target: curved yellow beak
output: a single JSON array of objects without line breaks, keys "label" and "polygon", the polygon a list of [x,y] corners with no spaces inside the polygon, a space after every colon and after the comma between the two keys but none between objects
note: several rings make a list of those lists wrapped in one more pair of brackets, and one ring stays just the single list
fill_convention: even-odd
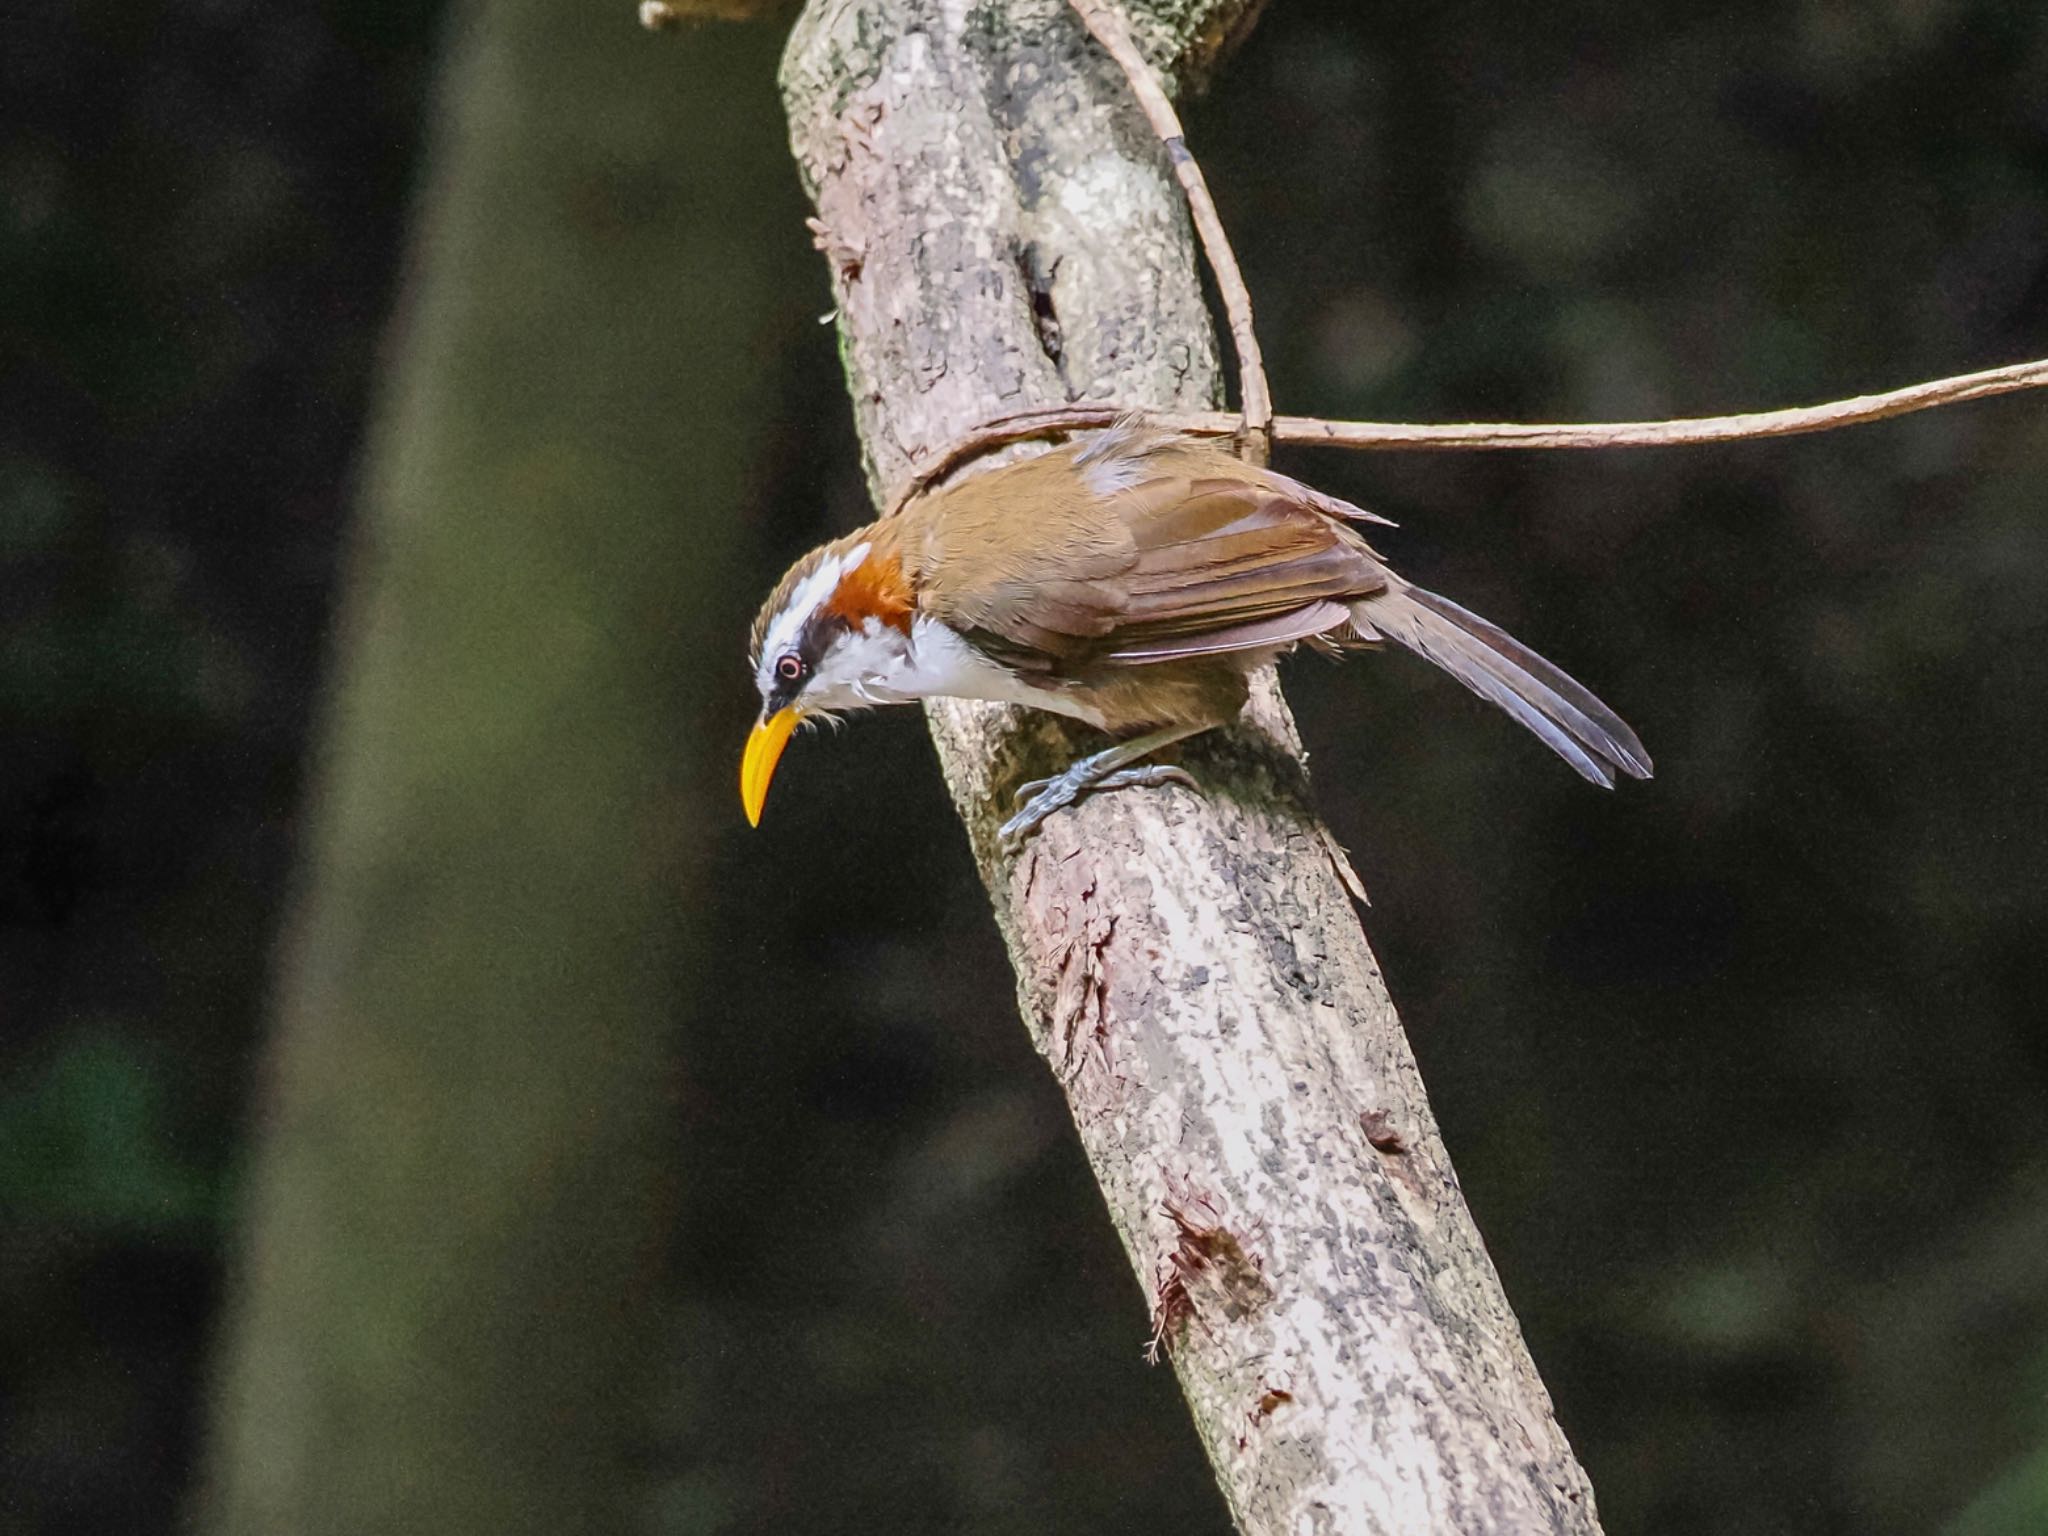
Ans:
[{"label": "curved yellow beak", "polygon": [[749,734],[741,769],[740,782],[743,805],[750,825],[758,827],[769,786],[779,759],[800,719],[798,711],[793,707],[786,707],[756,723]]}]

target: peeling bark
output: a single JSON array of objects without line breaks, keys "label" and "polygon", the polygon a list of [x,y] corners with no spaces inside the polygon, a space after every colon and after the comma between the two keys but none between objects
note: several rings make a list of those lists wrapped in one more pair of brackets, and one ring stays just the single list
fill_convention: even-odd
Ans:
[{"label": "peeling bark", "polygon": [[[1024,1018],[1067,1091],[1075,1122],[1235,1517],[1245,1532],[1598,1532],[1590,1486],[1567,1445],[1459,1190],[1394,1011],[1309,801],[1300,744],[1278,688],[1263,678],[1239,727],[1196,741],[1186,756],[1204,792],[1172,788],[1101,795],[1058,817],[1013,860],[994,836],[1015,785],[1070,761],[1079,739],[1051,716],[952,701],[930,707],[933,735],[1015,965]],[[1215,402],[1219,368],[1178,190],[1125,85],[1059,0],[813,0],[794,29],[783,67],[794,149],[818,209],[819,241],[832,260],[849,385],[877,497],[966,428],[1000,414],[1085,398],[1187,410]],[[1167,76],[1187,82],[1258,9],[1243,0],[1144,0],[1129,7],[1135,33]]]}]

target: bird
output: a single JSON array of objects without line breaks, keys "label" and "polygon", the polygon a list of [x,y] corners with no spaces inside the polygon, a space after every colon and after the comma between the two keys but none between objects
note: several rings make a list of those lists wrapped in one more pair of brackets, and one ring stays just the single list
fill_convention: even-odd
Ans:
[{"label": "bird", "polygon": [[1649,779],[1653,763],[1634,731],[1587,688],[1488,621],[1394,573],[1358,530],[1389,520],[1234,455],[1226,446],[1124,417],[1106,429],[916,497],[893,514],[809,551],[788,570],[761,608],[751,634],[751,664],[762,707],[741,758],[742,803],[750,824],[758,827],[773,772],[797,726],[876,706],[943,697],[1009,702],[1076,719],[1117,739],[1053,777],[1025,785],[999,839],[1013,853],[1053,814],[1093,791],[1196,782],[1182,768],[1149,760],[1168,746],[1235,720],[1249,697],[1249,674],[1299,644],[1335,653],[1393,642],[1433,663],[1520,723],[1590,783],[1611,789],[1619,776]]}]

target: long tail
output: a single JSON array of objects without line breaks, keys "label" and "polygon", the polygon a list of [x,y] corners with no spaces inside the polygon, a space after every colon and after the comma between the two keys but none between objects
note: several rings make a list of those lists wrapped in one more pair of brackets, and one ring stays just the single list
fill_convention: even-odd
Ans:
[{"label": "long tail", "polygon": [[1539,738],[1587,780],[1611,789],[1619,772],[1643,780],[1652,774],[1651,760],[1634,732],[1588,689],[1494,625],[1441,596],[1397,582],[1389,588],[1352,604],[1352,625],[1362,640],[1391,639],[1444,669],[1479,696],[1500,707]]}]

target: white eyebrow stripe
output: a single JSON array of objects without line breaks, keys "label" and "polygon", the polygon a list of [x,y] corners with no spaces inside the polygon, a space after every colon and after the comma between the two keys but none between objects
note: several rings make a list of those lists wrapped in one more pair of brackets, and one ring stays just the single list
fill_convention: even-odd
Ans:
[{"label": "white eyebrow stripe", "polygon": [[795,646],[798,635],[812,614],[831,597],[845,573],[858,567],[870,553],[870,543],[862,542],[838,556],[825,559],[793,592],[789,601],[771,623],[763,643],[758,678],[765,692],[777,659]]}]

